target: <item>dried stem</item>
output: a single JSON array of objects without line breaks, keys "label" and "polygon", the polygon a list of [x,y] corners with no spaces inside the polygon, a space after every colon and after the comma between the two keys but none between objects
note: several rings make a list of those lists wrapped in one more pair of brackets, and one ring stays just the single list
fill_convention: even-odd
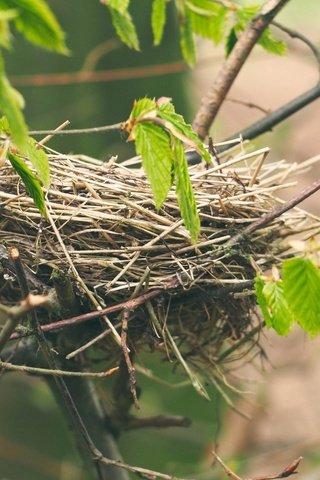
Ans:
[{"label": "dried stem", "polygon": [[194,129],[203,140],[207,136],[211,125],[215,118],[228,92],[253,48],[264,31],[273,19],[286,4],[290,0],[268,0],[262,8],[259,14],[253,18],[237,42],[229,56],[224,62],[216,79],[205,96],[202,98],[201,105],[195,117],[193,124]]},{"label": "dried stem", "polygon": [[52,136],[61,135],[87,134],[94,133],[102,133],[108,131],[117,130],[121,130],[122,122],[115,124],[97,127],[78,129],[62,130],[58,129],[52,130],[38,130],[28,131],[29,135],[37,136],[38,135],[48,135]]},{"label": "dried stem", "polygon": [[128,323],[129,319],[130,312],[127,308],[123,312],[122,320],[121,339],[121,344],[122,350],[127,367],[129,379],[130,389],[133,399],[134,404],[137,409],[140,409],[140,406],[138,400],[136,389],[136,376],[135,369],[131,360],[129,350],[127,344]]},{"label": "dried stem", "polygon": [[6,370],[22,372],[27,373],[34,374],[42,376],[46,375],[54,376],[77,377],[103,378],[109,377],[118,371],[119,367],[115,367],[108,370],[104,372],[81,372],[61,370],[57,369],[52,369],[54,370],[43,368],[33,367],[22,365],[15,365],[8,362],[4,362],[0,360],[0,367]]},{"label": "dried stem", "polygon": [[[277,474],[273,475],[263,475],[258,477],[254,477],[249,479],[244,479],[247,480],[275,480],[289,477],[289,476],[297,474],[297,469],[303,457],[299,457],[299,458],[295,460],[289,465],[281,472]],[[217,454],[215,451],[211,451],[213,455],[217,461],[222,467],[228,476],[233,480],[243,480],[243,479],[230,469]]]},{"label": "dried stem", "polygon": [[139,429],[146,428],[160,428],[183,427],[188,427],[191,425],[191,421],[188,417],[174,416],[167,416],[159,415],[159,416],[143,418],[131,418],[128,422],[125,428],[127,430]]}]

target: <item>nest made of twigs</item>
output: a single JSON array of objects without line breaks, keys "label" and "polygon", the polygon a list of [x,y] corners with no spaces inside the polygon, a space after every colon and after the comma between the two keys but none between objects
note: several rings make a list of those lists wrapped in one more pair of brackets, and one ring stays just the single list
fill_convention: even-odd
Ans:
[{"label": "nest made of twigs", "polygon": [[[306,170],[315,160],[311,160],[299,165],[291,165],[283,161],[264,164],[261,160],[268,148],[251,153],[237,152],[232,156],[221,155],[220,164],[206,168],[202,165],[190,167],[190,175],[195,192],[201,221],[201,235],[196,244],[191,244],[189,235],[182,222],[175,192],[171,191],[160,211],[156,211],[149,185],[142,170],[129,168],[132,160],[119,165],[112,161],[106,164],[92,159],[56,154],[50,154],[51,186],[46,196],[48,218],[44,220],[25,191],[16,173],[7,165],[0,170],[0,231],[1,241],[8,245],[18,245],[25,263],[42,282],[50,285],[50,275],[55,268],[67,272],[76,283],[85,310],[122,302],[146,292],[160,289],[163,294],[141,306],[133,313],[129,323],[129,339],[136,349],[147,344],[164,344],[166,352],[172,357],[207,372],[208,365],[224,360],[249,338],[258,330],[251,314],[255,304],[252,287],[257,267],[264,271],[290,254],[289,248],[284,241],[289,235],[303,232],[310,236],[319,226],[318,220],[299,209],[293,209],[252,234],[238,245],[226,249],[230,239],[282,202],[275,196],[277,191],[293,184],[287,177]],[[8,292],[3,287],[0,300],[8,302]],[[109,320],[119,322],[112,315]],[[7,287],[11,280],[5,277]]]}]

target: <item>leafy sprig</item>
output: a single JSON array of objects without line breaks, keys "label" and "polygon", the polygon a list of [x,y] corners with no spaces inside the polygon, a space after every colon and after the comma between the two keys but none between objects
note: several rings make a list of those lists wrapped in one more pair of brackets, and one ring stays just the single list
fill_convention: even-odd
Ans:
[{"label": "leafy sprig", "polygon": [[[8,159],[20,177],[30,195],[41,212],[45,215],[45,206],[41,183],[47,188],[49,185],[49,165],[47,156],[43,150],[37,147],[35,141],[28,136],[26,123],[23,114],[24,100],[18,91],[12,87],[7,76],[2,55],[0,51],[0,110],[5,117],[0,120],[0,133],[10,140]],[[44,0],[1,0],[0,5],[0,20],[1,24],[0,35],[0,46],[9,50],[13,38],[11,34],[12,27],[26,38],[30,42],[43,48],[64,54],[68,53],[64,39],[64,34],[52,12]],[[36,173],[33,173],[23,160],[24,156],[29,159]]]},{"label": "leafy sprig", "polygon": [[[257,300],[262,312],[267,327],[272,328],[280,335],[287,335],[290,331],[293,325],[297,323],[313,337],[320,333],[320,265],[317,255],[308,253],[304,258],[292,258],[284,261],[281,268],[282,272],[282,276],[274,266],[271,276],[258,275],[255,282],[255,289]],[[319,251],[319,245],[315,248]]]},{"label": "leafy sprig", "polygon": [[194,194],[189,175],[187,161],[185,155],[184,144],[197,150],[206,161],[210,161],[210,156],[198,137],[193,131],[191,126],[186,123],[181,115],[177,114],[169,98],[162,98],[158,100],[144,98],[135,102],[129,119],[124,123],[123,128],[129,135],[129,140],[134,141],[137,153],[141,154],[143,166],[149,181],[155,202],[156,208],[160,208],[165,200],[174,182],[182,218],[186,227],[190,233],[193,242],[197,240],[200,230],[200,223]]},{"label": "leafy sprig", "polygon": [[[159,45],[163,38],[165,25],[167,17],[167,6],[170,2],[174,3],[179,20],[180,43],[182,55],[190,66],[196,65],[197,57],[195,39],[196,35],[212,41],[215,45],[225,43],[226,57],[230,54],[239,37],[253,17],[259,13],[261,4],[249,5],[240,5],[234,2],[216,2],[212,0],[153,0],[151,16],[151,25],[155,47]],[[101,0],[110,11],[114,27],[119,37],[129,47],[139,51],[139,40],[133,20],[129,12],[130,1],[110,0]],[[286,44],[272,36],[271,29],[267,28],[257,43],[263,47],[268,52],[281,55],[286,53]]]}]

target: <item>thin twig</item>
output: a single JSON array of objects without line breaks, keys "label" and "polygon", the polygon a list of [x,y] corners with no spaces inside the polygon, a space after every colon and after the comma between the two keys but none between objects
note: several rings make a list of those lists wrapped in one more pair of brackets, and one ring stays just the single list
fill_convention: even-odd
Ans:
[{"label": "thin twig", "polygon": [[107,40],[97,45],[89,52],[85,58],[84,63],[83,61],[82,71],[88,72],[94,71],[95,68],[98,62],[102,57],[115,50],[122,46],[122,44],[118,38],[114,37]]},{"label": "thin twig", "polygon": [[128,422],[125,428],[128,430],[147,428],[160,428],[183,427],[188,427],[191,425],[191,421],[188,417],[174,416],[166,416],[161,415],[157,416],[144,418],[131,418]]},{"label": "thin twig", "polygon": [[[163,294],[166,291],[161,289],[156,289],[148,292],[134,299],[123,302],[95,311],[76,316],[71,318],[50,323],[42,326],[42,330],[46,332],[59,329],[64,327],[76,325],[91,320],[99,318],[107,314],[112,313],[118,312],[126,309],[133,310],[139,306],[143,304],[148,300],[155,298]],[[12,339],[19,338],[24,335],[18,335],[20,334],[11,337]]]},{"label": "thin twig", "polygon": [[32,374],[41,375],[41,376],[46,375],[55,376],[78,377],[105,378],[110,376],[118,371],[119,367],[115,367],[108,370],[104,372],[82,372],[70,371],[55,369],[49,369],[43,368],[33,367],[22,365],[15,365],[11,363],[0,361],[0,368],[7,370],[23,372]]},{"label": "thin twig", "polygon": [[152,470],[146,468],[133,466],[125,463],[107,458],[102,456],[100,452],[96,448],[96,460],[102,463],[107,465],[111,465],[126,469],[128,471],[138,474],[144,478],[149,480],[153,479],[160,478],[164,480],[182,480],[184,479],[174,476],[173,476],[156,471]]},{"label": "thin twig", "polygon": [[21,301],[20,305],[11,307],[4,305],[0,305],[0,319],[7,319],[5,323],[0,332],[0,353],[9,339],[11,338],[12,333],[16,328],[20,320],[26,316],[27,314],[40,307],[44,308],[51,309],[52,305],[51,297],[44,295],[38,295],[28,294],[26,298]]},{"label": "thin twig", "polygon": [[[277,474],[271,475],[264,475],[247,479],[243,479],[246,480],[275,480],[289,477],[289,476],[297,474],[297,469],[302,459],[301,455],[299,458],[295,460],[289,465],[281,472]],[[222,467],[228,476],[233,480],[244,480],[229,468],[217,454],[214,450],[212,453],[215,458]]]},{"label": "thin twig", "polygon": [[286,4],[290,0],[269,0],[263,6],[259,14],[250,21],[246,29],[241,35],[229,56],[222,65],[217,77],[207,93],[201,100],[201,105],[195,117],[193,124],[194,129],[203,140],[209,132],[210,127],[234,81],[237,77],[248,56],[264,31],[273,19]]},{"label": "thin twig", "polygon": [[[320,82],[317,85],[275,110],[264,117],[238,132],[235,133],[230,137],[225,140],[229,140],[242,134],[243,140],[251,140],[262,134],[272,130],[273,128],[284,120],[291,116],[320,97]],[[223,146],[221,147],[217,147],[218,152],[221,153],[227,149]]]},{"label": "thin twig", "polygon": [[[87,313],[66,319],[42,325],[41,328],[44,332],[51,332],[63,328],[73,326],[95,319],[100,318],[106,314],[115,313],[126,309],[133,310],[139,306],[154,298],[156,298],[166,293],[167,289],[154,289],[156,290],[151,290],[133,299],[112,305],[103,309]],[[215,287],[204,292],[205,297],[209,295],[213,298],[220,298],[228,294],[241,291],[245,289],[252,288],[253,280],[243,280],[243,281],[221,287]],[[16,332],[11,335],[10,339],[13,340],[28,336],[28,334],[24,332]],[[100,335],[108,335],[112,330],[108,329]],[[184,293],[187,297],[190,293],[186,291]],[[197,293],[198,299],[203,295]],[[115,325],[114,328],[121,326],[120,322],[119,325]]]},{"label": "thin twig", "polygon": [[130,389],[135,407],[140,410],[140,407],[137,395],[136,386],[136,376],[135,369],[131,360],[129,351],[128,350],[127,342],[128,324],[130,312],[127,308],[123,312],[122,320],[121,339],[121,344],[123,355],[127,366],[130,388]]},{"label": "thin twig", "polygon": [[229,468],[217,454],[215,451],[212,451],[212,453],[216,460],[222,467],[227,475],[228,476],[233,480],[243,480],[238,475]]},{"label": "thin twig", "polygon": [[32,130],[27,133],[32,136],[43,135],[48,135],[52,136],[61,135],[87,134],[94,133],[103,133],[107,131],[121,130],[122,126],[122,122],[115,124],[97,127],[77,129],[63,130],[58,129],[52,130]]},{"label": "thin twig", "polygon": [[55,129],[54,130],[55,133],[46,135],[43,139],[38,142],[37,143],[37,147],[40,147],[47,143],[54,135],[58,135],[56,134],[61,131],[71,123],[69,122],[71,121],[67,120],[64,122]]},{"label": "thin twig", "polygon": [[229,96],[225,98],[225,101],[237,104],[242,105],[251,109],[255,109],[265,114],[267,114],[271,111],[255,103],[238,99],[231,97],[229,97]]},{"label": "thin twig", "polygon": [[304,35],[290,28],[289,28],[274,20],[273,19],[272,24],[272,25],[289,35],[290,37],[298,39],[307,45],[310,49],[315,57],[318,64],[318,68],[320,69],[320,50]]}]

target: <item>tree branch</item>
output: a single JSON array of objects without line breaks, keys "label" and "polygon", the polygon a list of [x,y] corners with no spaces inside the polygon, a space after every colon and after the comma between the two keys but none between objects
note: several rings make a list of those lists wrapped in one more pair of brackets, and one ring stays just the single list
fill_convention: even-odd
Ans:
[{"label": "tree branch", "polygon": [[214,82],[207,93],[202,99],[200,108],[196,114],[193,124],[194,129],[203,140],[208,134],[210,127],[216,116],[226,96],[238,74],[256,43],[264,31],[273,19],[289,0],[268,0],[262,8],[259,14],[253,18],[237,42],[229,56],[223,64]]},{"label": "tree branch", "polygon": [[[285,104],[251,125],[227,138],[226,141],[241,135],[244,140],[251,140],[266,132],[271,130],[278,124],[320,97],[320,83],[314,86],[314,87]],[[221,147],[216,147],[219,153],[227,150],[226,145]]]},{"label": "tree branch", "polygon": [[4,362],[0,360],[0,368],[6,370],[15,371],[32,374],[35,374],[39,376],[43,376],[47,375],[52,376],[80,377],[101,378],[105,378],[109,376],[118,371],[119,367],[115,367],[108,370],[104,372],[82,372],[53,369],[54,370],[39,367],[35,367],[22,365],[16,365],[8,362]]},{"label": "tree branch", "polygon": [[297,39],[298,39],[307,45],[310,49],[315,57],[318,64],[318,68],[320,69],[320,50],[304,35],[279,23],[274,20],[273,19],[272,24],[272,25],[284,32],[292,38]]},{"label": "tree branch", "polygon": [[[275,480],[289,477],[289,476],[297,474],[297,469],[302,459],[301,455],[299,458],[295,460],[289,465],[285,468],[280,473],[272,475],[265,475],[257,477],[250,478],[245,480]],[[215,451],[211,451],[216,460],[222,467],[227,475],[229,477],[233,480],[244,480],[229,468],[217,454]]]},{"label": "tree branch", "polygon": [[188,427],[191,425],[191,421],[188,417],[174,416],[167,416],[159,415],[154,417],[138,418],[130,418],[125,428],[127,430],[139,429],[146,428],[155,428]]}]

